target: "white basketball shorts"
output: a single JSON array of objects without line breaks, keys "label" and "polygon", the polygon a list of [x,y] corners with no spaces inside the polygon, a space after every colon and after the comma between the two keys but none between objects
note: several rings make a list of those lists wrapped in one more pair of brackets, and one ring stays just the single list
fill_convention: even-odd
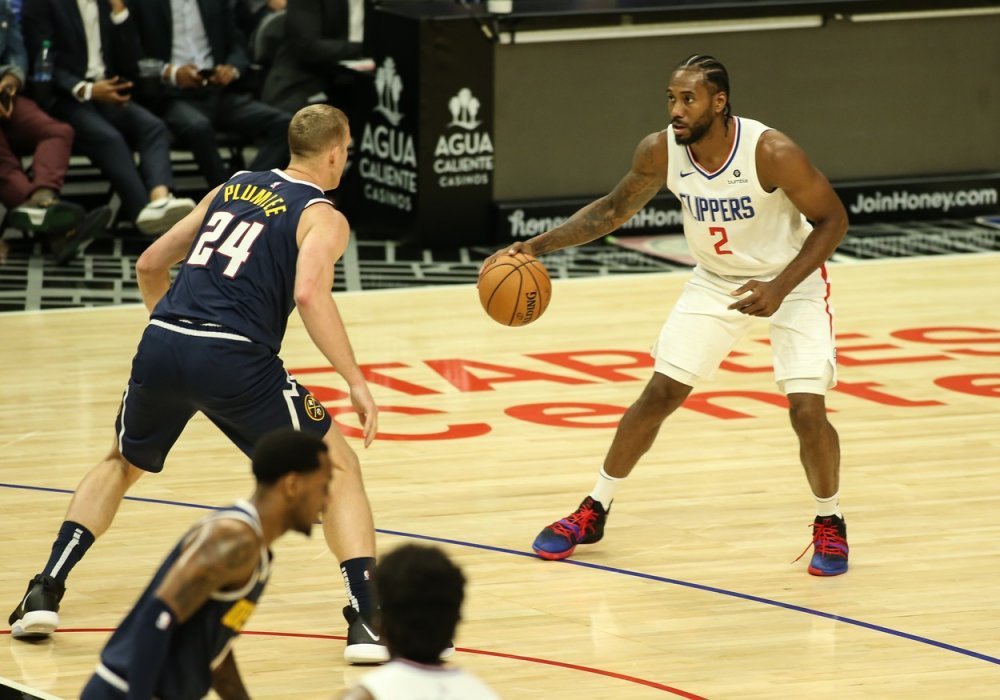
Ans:
[{"label": "white basketball shorts", "polygon": [[[743,284],[708,273],[699,266],[685,286],[680,297],[663,326],[651,353],[655,360],[655,370],[689,386],[712,379],[719,366],[750,328],[757,318],[726,308],[737,299],[729,294]],[[783,393],[810,393],[824,395],[828,389],[836,384],[836,354],[827,271],[822,267],[808,277],[785,298],[776,313],[768,318],[775,380]]]}]

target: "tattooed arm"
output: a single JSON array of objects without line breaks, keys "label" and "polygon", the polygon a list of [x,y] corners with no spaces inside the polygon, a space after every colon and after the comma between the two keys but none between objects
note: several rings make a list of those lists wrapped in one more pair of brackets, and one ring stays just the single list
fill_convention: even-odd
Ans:
[{"label": "tattooed arm", "polygon": [[536,256],[589,242],[616,229],[628,220],[657,194],[666,183],[667,169],[667,148],[665,132],[661,131],[647,136],[640,142],[635,151],[631,168],[610,193],[582,208],[559,226],[526,241],[519,241],[490,256],[484,265],[488,265],[497,255],[518,252],[523,252]]},{"label": "tattooed arm", "polygon": [[[231,519],[207,523],[197,530],[179,558],[170,568],[153,596],[145,600],[136,611],[136,637],[127,674],[129,686],[128,698],[152,698],[155,692],[168,657],[172,637],[175,627],[191,618],[214,592],[235,587],[246,582],[259,562],[260,546],[256,535],[248,525]],[[204,659],[207,665],[212,659]]]},{"label": "tattooed arm", "polygon": [[166,575],[154,595],[170,607],[178,620],[182,623],[191,617],[209,598],[213,592],[236,587],[246,582],[259,562],[260,544],[255,534],[249,526],[235,520],[219,520],[205,525],[198,531],[181,556]]}]

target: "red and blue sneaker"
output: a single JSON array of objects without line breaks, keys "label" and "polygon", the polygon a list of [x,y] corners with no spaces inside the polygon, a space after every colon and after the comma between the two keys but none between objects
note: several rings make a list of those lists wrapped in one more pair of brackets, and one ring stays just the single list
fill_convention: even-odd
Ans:
[{"label": "red and blue sneaker", "polygon": [[849,549],[847,541],[846,524],[842,517],[834,516],[817,516],[812,524],[813,532],[812,544],[814,551],[807,572],[816,576],[834,576],[846,573],[848,566],[848,557]]},{"label": "red and blue sneaker", "polygon": [[536,538],[532,546],[533,550],[539,557],[549,560],[561,560],[571,556],[578,544],[592,544],[602,540],[606,520],[611,507],[606,508],[599,502],[588,495],[572,514],[553,523],[542,530]]}]

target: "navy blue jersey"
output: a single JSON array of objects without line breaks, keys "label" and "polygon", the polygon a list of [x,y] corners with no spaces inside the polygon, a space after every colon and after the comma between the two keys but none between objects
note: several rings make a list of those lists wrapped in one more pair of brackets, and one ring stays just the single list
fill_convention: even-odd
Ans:
[{"label": "navy blue jersey", "polygon": [[214,324],[230,329],[278,352],[294,302],[294,284],[298,251],[296,232],[302,211],[310,205],[329,202],[318,185],[290,177],[279,169],[267,171],[237,173],[222,185],[211,204],[198,234],[174,282],[153,311],[152,317],[164,320],[186,320]]},{"label": "navy blue jersey", "polygon": [[[211,669],[223,660],[231,642],[238,634],[255,608],[269,578],[271,553],[262,545],[261,562],[245,586],[238,590],[216,592],[190,619],[175,627],[168,656],[157,685],[156,696],[165,700],[184,700],[204,697],[211,687]],[[251,525],[260,537],[261,531],[259,517],[253,505],[243,500],[205,518],[180,540],[161,565],[153,579],[133,608],[112,635],[102,652],[96,675],[118,690],[123,690],[128,682],[127,671],[133,656],[136,611],[155,593],[166,573],[181,555],[186,545],[198,536],[207,521],[219,519],[236,519]]]}]

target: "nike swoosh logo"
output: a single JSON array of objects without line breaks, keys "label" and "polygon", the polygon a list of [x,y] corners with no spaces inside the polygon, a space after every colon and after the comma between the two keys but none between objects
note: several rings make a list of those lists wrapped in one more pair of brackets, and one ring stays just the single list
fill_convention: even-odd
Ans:
[{"label": "nike swoosh logo", "polygon": [[680,175],[681,178],[684,178],[690,175],[694,174],[695,171],[690,171],[686,172],[681,172]]},{"label": "nike swoosh logo", "polygon": [[380,636],[376,634],[363,622],[360,622],[362,626],[372,639],[377,642],[380,641]]}]

